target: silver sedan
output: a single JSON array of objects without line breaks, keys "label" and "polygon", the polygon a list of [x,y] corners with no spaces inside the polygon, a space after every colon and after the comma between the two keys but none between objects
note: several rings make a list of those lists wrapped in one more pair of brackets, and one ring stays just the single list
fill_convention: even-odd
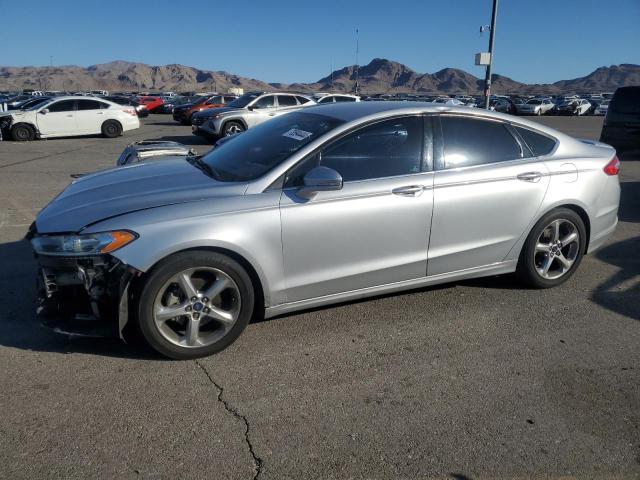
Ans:
[{"label": "silver sedan", "polygon": [[276,118],[252,129],[205,155],[132,165],[84,176],[71,184],[40,212],[28,235],[41,264],[41,312],[49,326],[68,333],[108,333],[126,338],[132,328],[139,331],[151,346],[166,356],[182,360],[216,353],[236,340],[252,318],[265,317],[369,296],[469,278],[515,272],[523,283],[539,288],[558,286],[575,272],[584,254],[598,248],[615,228],[620,195],[618,159],[612,147],[596,142],[581,141],[521,118],[470,108],[387,102],[361,102],[313,107]]}]

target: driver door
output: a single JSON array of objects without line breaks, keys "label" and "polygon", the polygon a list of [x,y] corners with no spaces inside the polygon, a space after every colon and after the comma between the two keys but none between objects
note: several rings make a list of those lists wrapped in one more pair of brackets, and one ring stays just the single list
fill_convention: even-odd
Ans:
[{"label": "driver door", "polygon": [[250,128],[267,120],[275,115],[276,111],[276,102],[275,95],[264,95],[256,100],[251,106],[251,114],[246,116],[247,128]]},{"label": "driver door", "polygon": [[[287,302],[291,302],[425,277],[427,270],[427,254],[433,202],[433,174],[425,153],[431,151],[431,128],[425,130],[422,116],[409,116],[380,121],[350,133],[299,163],[288,173],[280,202],[281,222]],[[326,166],[342,175],[343,185],[339,190],[317,192],[310,200],[297,195],[305,174],[316,166]]]},{"label": "driver door", "polygon": [[[46,136],[57,136],[72,135],[77,132],[76,114],[75,109],[76,100],[61,100],[47,105],[38,111],[37,118],[37,124],[40,134]],[[48,110],[45,114],[42,110]]]}]

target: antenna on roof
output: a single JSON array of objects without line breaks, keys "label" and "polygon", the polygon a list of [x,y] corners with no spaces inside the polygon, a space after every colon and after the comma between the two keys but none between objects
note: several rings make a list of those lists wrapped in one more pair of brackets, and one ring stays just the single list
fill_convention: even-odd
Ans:
[{"label": "antenna on roof", "polygon": [[356,35],[356,50],[355,79],[354,92],[357,96],[358,95],[359,89],[359,67],[358,63],[359,47],[359,31],[357,27],[355,31]]}]

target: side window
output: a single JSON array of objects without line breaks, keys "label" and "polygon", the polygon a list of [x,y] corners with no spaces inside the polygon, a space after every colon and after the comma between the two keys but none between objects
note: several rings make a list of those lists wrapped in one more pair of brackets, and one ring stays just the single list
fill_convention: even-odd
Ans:
[{"label": "side window", "polygon": [[351,97],[341,96],[337,96],[333,98],[335,102],[355,102],[355,98]]},{"label": "side window", "polygon": [[556,140],[546,136],[521,127],[513,126],[535,156],[540,156],[548,154],[555,148]]},{"label": "side window", "polygon": [[295,97],[293,96],[278,95],[278,101],[279,107],[284,107],[297,106],[297,103]]},{"label": "side window", "polygon": [[332,103],[335,101],[333,96],[325,96],[317,101],[317,103],[321,104]]},{"label": "side window", "polygon": [[217,96],[209,99],[206,103],[206,104],[211,105],[215,104],[219,104],[223,103],[222,98],[218,96]]},{"label": "side window", "polygon": [[66,101],[61,101],[53,103],[46,107],[51,112],[68,112],[74,110],[74,106],[75,100],[64,100]]},{"label": "side window", "polygon": [[341,174],[345,182],[380,178],[418,173],[421,171],[421,163],[423,139],[423,122],[422,117],[415,116],[382,121],[366,127],[348,135],[322,150],[320,157],[320,165],[334,169]]},{"label": "side window", "polygon": [[228,103],[233,101],[237,98],[236,97],[232,97],[230,96],[228,97],[224,97],[224,103]]},{"label": "side window", "polygon": [[101,102],[96,101],[92,100],[78,100],[77,103],[77,110],[81,111],[92,110],[99,110],[101,107]]},{"label": "side window", "polygon": [[[102,102],[98,102],[100,105],[100,109],[109,109],[111,106],[112,105]],[[131,105],[131,102],[128,104]]]},{"label": "side window", "polygon": [[275,103],[274,101],[275,97],[272,95],[268,95],[259,99],[253,104],[254,108],[260,109],[271,108],[275,107]]},{"label": "side window", "polygon": [[301,105],[304,104],[308,103],[311,100],[307,98],[302,96],[296,96],[296,97],[298,101]]},{"label": "side window", "polygon": [[486,164],[522,158],[522,151],[516,140],[504,124],[500,122],[466,117],[448,116],[440,116],[444,148],[444,168],[454,168]]}]

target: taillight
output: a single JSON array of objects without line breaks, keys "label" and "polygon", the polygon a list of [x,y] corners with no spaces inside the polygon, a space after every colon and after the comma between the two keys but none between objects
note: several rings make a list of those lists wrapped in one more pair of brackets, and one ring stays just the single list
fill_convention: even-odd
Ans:
[{"label": "taillight", "polygon": [[610,176],[614,176],[619,174],[620,168],[620,162],[616,154],[614,156],[610,162],[603,168],[604,173]]},{"label": "taillight", "polygon": [[135,109],[125,109],[124,111],[129,114],[136,117],[137,113]]}]

